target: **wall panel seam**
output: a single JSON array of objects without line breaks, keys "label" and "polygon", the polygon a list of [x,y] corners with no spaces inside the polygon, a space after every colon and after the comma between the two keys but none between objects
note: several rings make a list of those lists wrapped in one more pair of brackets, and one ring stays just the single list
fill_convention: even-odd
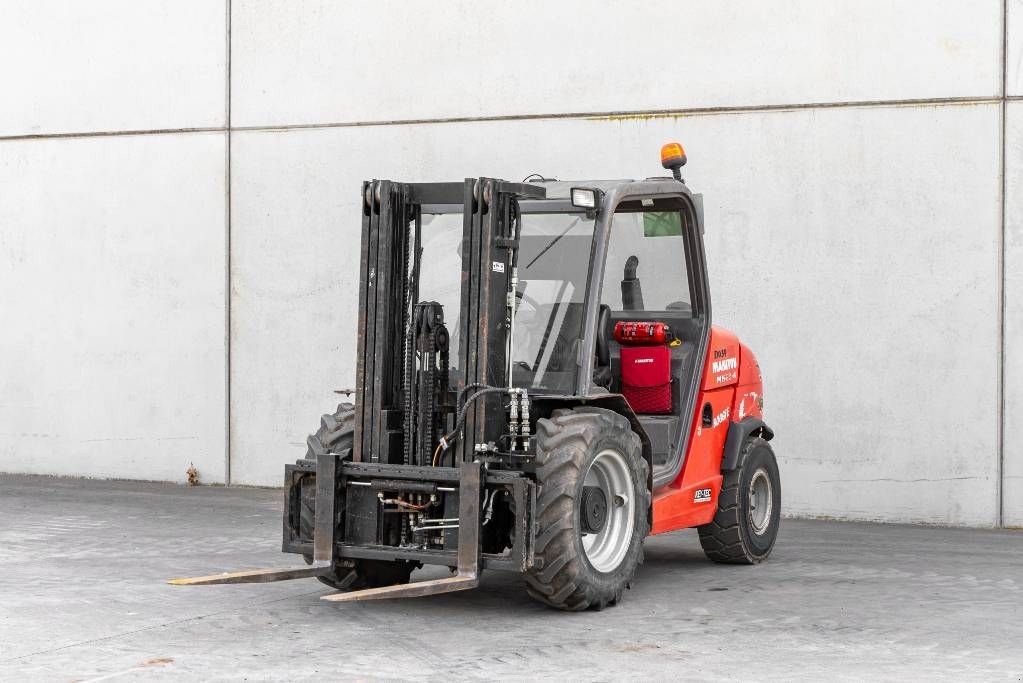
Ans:
[{"label": "wall panel seam", "polygon": [[232,0],[225,0],[226,10],[225,22],[226,60],[225,99],[225,266],[225,403],[224,411],[225,429],[224,451],[225,485],[229,487],[232,483],[232,440],[231,436],[232,420],[232,263],[232,154],[231,103],[232,89],[231,85],[232,71],[231,63],[232,51],[231,29],[232,25]]},{"label": "wall panel seam", "polygon": [[239,126],[232,125],[207,127],[139,130],[67,132],[0,136],[0,142],[45,139],[183,134],[233,131],[249,132],[358,127],[416,125],[458,123],[573,119],[582,120],[627,120],[631,118],[662,118],[707,116],[752,113],[782,113],[791,111],[854,108],[869,108],[984,105],[1001,103],[1005,101],[1023,100],[1023,96],[979,96],[969,97],[875,100],[759,105],[749,105],[641,110],[614,110],[608,111],[523,114],[359,121]]},{"label": "wall panel seam", "polygon": [[232,130],[245,132],[256,131],[272,131],[330,128],[416,125],[455,123],[492,122],[572,119],[577,120],[612,120],[617,121],[633,119],[691,117],[756,113],[783,113],[792,111],[855,108],[873,108],[982,105],[1000,103],[1003,97],[976,97],[855,101],[839,102],[797,103],[790,104],[683,108],[672,109],[523,114],[470,117],[429,118],[269,125],[235,126]]},{"label": "wall panel seam", "polygon": [[996,526],[1002,528],[1005,524],[1005,411],[1006,407],[1005,386],[1005,370],[1006,344],[1005,340],[1007,303],[1006,292],[1006,272],[1005,249],[1007,234],[1007,213],[1006,206],[1008,190],[1006,147],[1007,143],[1008,61],[1008,0],[1002,0],[1002,60],[999,139],[999,203],[1000,219],[997,243],[998,279],[997,293],[998,307],[997,409],[996,440]]},{"label": "wall panel seam", "polygon": [[0,142],[76,138],[113,137],[186,134],[207,133],[217,133],[227,131],[226,126],[212,126],[207,127],[170,128],[166,129],[137,129],[114,131],[93,131],[58,133],[29,134],[0,136]]}]

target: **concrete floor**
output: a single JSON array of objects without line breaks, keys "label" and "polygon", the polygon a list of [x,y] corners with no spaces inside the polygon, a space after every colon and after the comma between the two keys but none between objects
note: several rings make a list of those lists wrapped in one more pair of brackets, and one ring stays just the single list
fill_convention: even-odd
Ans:
[{"label": "concrete floor", "polygon": [[317,599],[329,591],[314,580],[251,586],[171,587],[165,578],[286,564],[279,551],[279,493],[271,490],[187,488],[172,485],[0,476],[0,680],[97,680],[175,677],[189,679],[419,678],[428,680],[489,678],[654,679],[890,679],[1023,680],[1023,532],[932,528],[785,520],[772,560],[758,567],[720,567],[705,561],[692,530],[647,540],[646,563],[622,605],[599,613],[561,614],[530,602],[515,576],[490,572],[479,590],[418,600],[332,605]]}]

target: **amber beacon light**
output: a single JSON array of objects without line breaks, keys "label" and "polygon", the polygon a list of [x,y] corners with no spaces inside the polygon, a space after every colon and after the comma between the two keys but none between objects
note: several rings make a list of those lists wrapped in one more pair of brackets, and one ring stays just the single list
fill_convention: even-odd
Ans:
[{"label": "amber beacon light", "polygon": [[683,148],[678,142],[671,142],[662,146],[661,151],[661,162],[663,167],[672,171],[673,176],[677,180],[681,180],[680,168],[686,164],[687,158]]}]

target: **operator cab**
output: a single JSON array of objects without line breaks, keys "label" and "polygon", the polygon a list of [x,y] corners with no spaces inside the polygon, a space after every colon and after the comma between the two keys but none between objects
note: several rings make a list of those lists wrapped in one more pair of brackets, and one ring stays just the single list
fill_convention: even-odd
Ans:
[{"label": "operator cab", "polygon": [[[531,396],[591,397],[595,403],[610,395],[624,396],[649,440],[655,485],[665,484],[678,474],[695,409],[694,401],[710,329],[709,295],[702,241],[701,201],[681,181],[679,169],[686,161],[681,146],[673,143],[662,150],[662,162],[676,177],[635,180],[572,181],[532,180],[547,190],[545,199],[522,199],[517,202],[520,223],[517,262],[516,307],[510,330],[510,373],[512,386],[525,388]],[[453,329],[458,329],[460,283],[450,275],[459,272],[462,238],[462,206],[423,206],[424,250],[420,296],[441,302]],[[630,323],[660,325],[665,335],[658,340],[623,336],[614,331]],[[451,359],[458,358],[457,339],[452,338]],[[452,385],[458,382],[460,369],[452,366]]]},{"label": "operator cab", "polygon": [[685,185],[670,178],[639,181],[544,183],[549,198],[572,195],[572,189],[582,186],[592,190],[600,209],[596,212],[594,264],[591,274],[596,313],[593,329],[593,364],[588,387],[578,393],[597,397],[607,393],[624,395],[649,439],[655,482],[668,483],[678,472],[695,409],[690,403],[695,396],[710,329],[710,307],[703,248],[699,197],[691,195]]}]

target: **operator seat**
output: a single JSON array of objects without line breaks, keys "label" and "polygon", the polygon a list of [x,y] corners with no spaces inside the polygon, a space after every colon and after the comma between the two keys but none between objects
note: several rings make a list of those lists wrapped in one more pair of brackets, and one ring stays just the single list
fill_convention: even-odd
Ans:
[{"label": "operator seat", "polygon": [[595,364],[593,375],[593,383],[606,389],[610,389],[613,377],[610,356],[610,339],[612,335],[611,307],[606,304],[599,304],[596,333]]},{"label": "operator seat", "polygon": [[621,282],[622,306],[623,310],[628,311],[633,311],[644,310],[644,303],[641,283],[638,275],[639,259],[635,254],[628,257],[624,266],[623,278]]}]

